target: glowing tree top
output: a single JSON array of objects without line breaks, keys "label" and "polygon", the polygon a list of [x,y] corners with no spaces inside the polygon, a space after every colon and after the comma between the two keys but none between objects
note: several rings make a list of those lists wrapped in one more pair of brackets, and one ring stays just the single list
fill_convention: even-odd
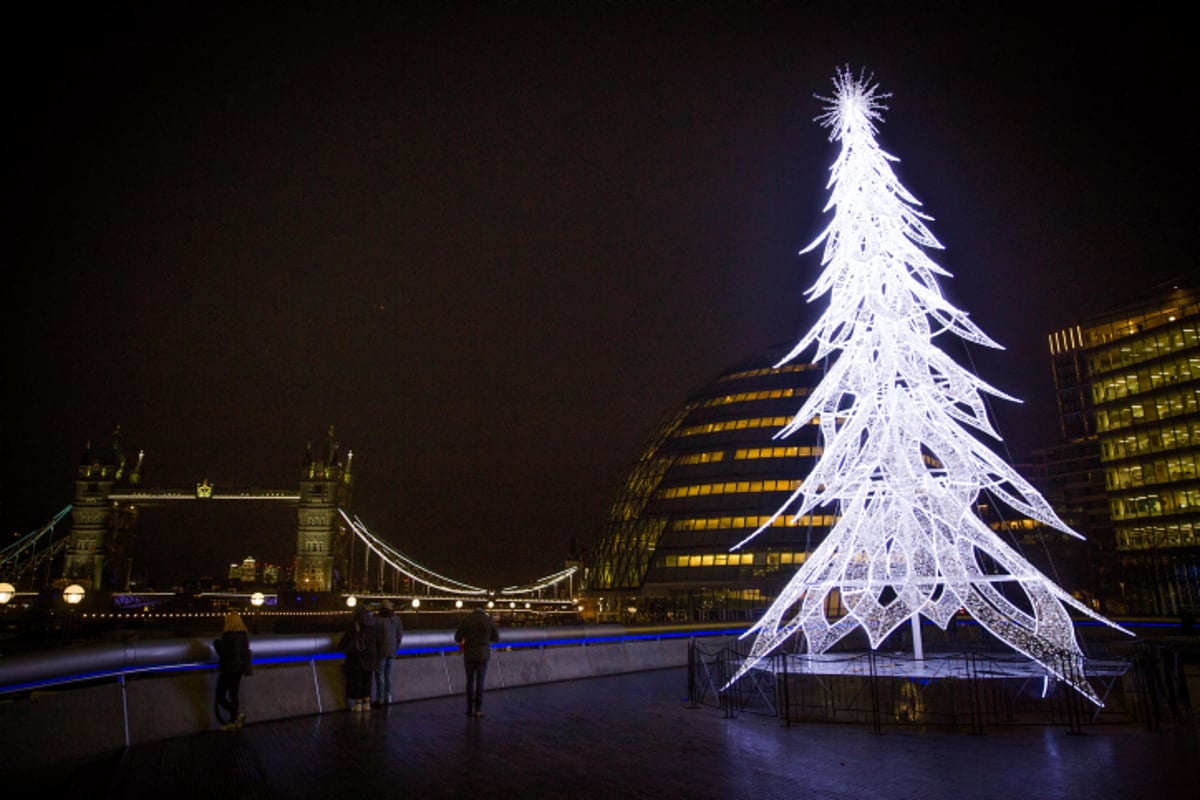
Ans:
[{"label": "glowing tree top", "polygon": [[[822,272],[808,293],[809,302],[828,295],[828,309],[779,366],[816,344],[814,362],[828,357],[833,363],[793,420],[776,435],[782,438],[815,420],[820,426],[824,451],[799,488],[768,522],[740,546],[787,512],[799,518],[819,506],[835,505],[840,519],[759,622],[746,635],[757,635],[739,677],[802,628],[810,652],[821,653],[860,626],[875,649],[899,626],[922,616],[945,628],[961,607],[1007,645],[1031,658],[1098,704],[1100,700],[1083,678],[1082,655],[1067,608],[1104,620],[1028,563],[985,525],[974,510],[980,493],[985,490],[1018,512],[1078,538],[1031,485],[973,435],[974,430],[999,439],[987,416],[982,393],[1013,400],[957,364],[933,343],[936,336],[949,333],[983,346],[1000,347],[943,297],[936,278],[951,276],[924,252],[941,246],[927,228],[917,200],[900,183],[890,167],[895,158],[882,150],[875,138],[886,98],[871,77],[842,70],[833,79],[836,91],[818,120],[841,145],[830,179],[832,222],[803,253],[823,243]],[[828,617],[826,599],[837,589],[846,615]]]}]

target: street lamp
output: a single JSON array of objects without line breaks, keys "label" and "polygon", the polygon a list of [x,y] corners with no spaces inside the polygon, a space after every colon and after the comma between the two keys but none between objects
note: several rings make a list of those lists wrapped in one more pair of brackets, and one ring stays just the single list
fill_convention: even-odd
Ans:
[{"label": "street lamp", "polygon": [[66,630],[66,640],[69,645],[71,641],[71,634],[72,620],[74,613],[74,606],[78,605],[83,599],[85,594],[84,588],[78,584],[71,584],[63,590],[63,598],[68,605],[65,624]]},{"label": "street lamp", "polygon": [[411,603],[413,610],[419,609],[421,603],[419,598],[413,598]]},{"label": "street lamp", "polygon": [[251,604],[256,607],[259,607],[263,605],[265,599],[262,592],[256,592],[251,595],[250,600]]},{"label": "street lamp", "polygon": [[346,598],[346,606],[352,609],[357,605],[357,598],[352,595]]},{"label": "street lamp", "polygon": [[5,582],[0,582],[0,605],[6,604],[15,596],[15,589],[12,584]]}]

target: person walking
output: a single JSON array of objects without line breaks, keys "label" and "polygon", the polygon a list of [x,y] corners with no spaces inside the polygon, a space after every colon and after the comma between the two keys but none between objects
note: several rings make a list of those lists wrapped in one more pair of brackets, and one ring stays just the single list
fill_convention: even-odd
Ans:
[{"label": "person walking", "polygon": [[377,661],[375,671],[375,701],[372,705],[379,707],[389,705],[392,701],[391,677],[393,661],[403,638],[403,626],[399,616],[395,614],[390,600],[384,599],[376,615],[375,626],[375,633],[377,644]]},{"label": "person walking", "polygon": [[240,711],[240,683],[243,676],[252,674],[252,657],[247,629],[240,615],[234,612],[225,614],[222,636],[212,642],[218,658],[218,675],[214,703],[214,711],[222,730],[238,730],[244,725],[245,717]]},{"label": "person walking", "polygon": [[370,705],[371,680],[376,661],[376,647],[373,627],[370,622],[366,608],[359,606],[353,613],[350,625],[342,635],[339,646],[345,657],[344,664],[348,705],[352,711],[367,711]]},{"label": "person walking", "polygon": [[491,651],[491,644],[499,641],[499,634],[490,614],[479,607],[462,619],[454,635],[454,641],[458,644],[463,655],[466,679],[467,716],[484,717],[482,709],[484,683]]}]

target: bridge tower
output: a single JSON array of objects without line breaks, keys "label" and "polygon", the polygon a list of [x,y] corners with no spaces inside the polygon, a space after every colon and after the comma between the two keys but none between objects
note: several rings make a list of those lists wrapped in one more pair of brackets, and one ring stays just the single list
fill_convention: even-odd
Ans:
[{"label": "bridge tower", "polygon": [[110,448],[102,453],[93,452],[90,440],[86,445],[76,475],[71,528],[63,564],[63,583],[79,583],[89,591],[103,589],[105,563],[114,547],[118,532],[128,526],[123,513],[110,498],[115,484],[134,486],[140,483],[142,460],[141,453],[132,470],[126,472],[127,464],[122,445],[122,435],[119,426],[114,431]]},{"label": "bridge tower", "polygon": [[294,579],[296,590],[322,592],[337,590],[345,574],[345,548],[347,533],[337,513],[339,508],[349,510],[352,492],[351,451],[342,462],[339,446],[330,427],[324,452],[319,456],[315,456],[310,442],[305,456],[299,490],[297,543]]}]

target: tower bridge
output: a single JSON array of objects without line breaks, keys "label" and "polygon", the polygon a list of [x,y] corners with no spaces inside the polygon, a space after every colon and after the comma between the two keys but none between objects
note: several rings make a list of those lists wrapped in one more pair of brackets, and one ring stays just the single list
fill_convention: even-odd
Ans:
[{"label": "tower bridge", "polygon": [[47,523],[0,551],[0,580],[21,589],[78,584],[87,591],[128,589],[116,584],[112,576],[124,574],[131,552],[140,508],[180,503],[266,502],[293,505],[297,513],[293,584],[297,591],[315,593],[372,589],[380,591],[422,591],[443,596],[478,599],[556,596],[571,589],[576,567],[568,567],[526,584],[493,589],[471,585],[422,566],[369,529],[363,521],[351,514],[353,481],[352,450],[343,457],[331,427],[325,446],[317,454],[309,444],[296,490],[217,486],[205,479],[191,487],[143,487],[143,451],[131,465],[125,455],[119,426],[107,451],[97,454],[88,443],[76,473],[73,503],[55,514]]}]

